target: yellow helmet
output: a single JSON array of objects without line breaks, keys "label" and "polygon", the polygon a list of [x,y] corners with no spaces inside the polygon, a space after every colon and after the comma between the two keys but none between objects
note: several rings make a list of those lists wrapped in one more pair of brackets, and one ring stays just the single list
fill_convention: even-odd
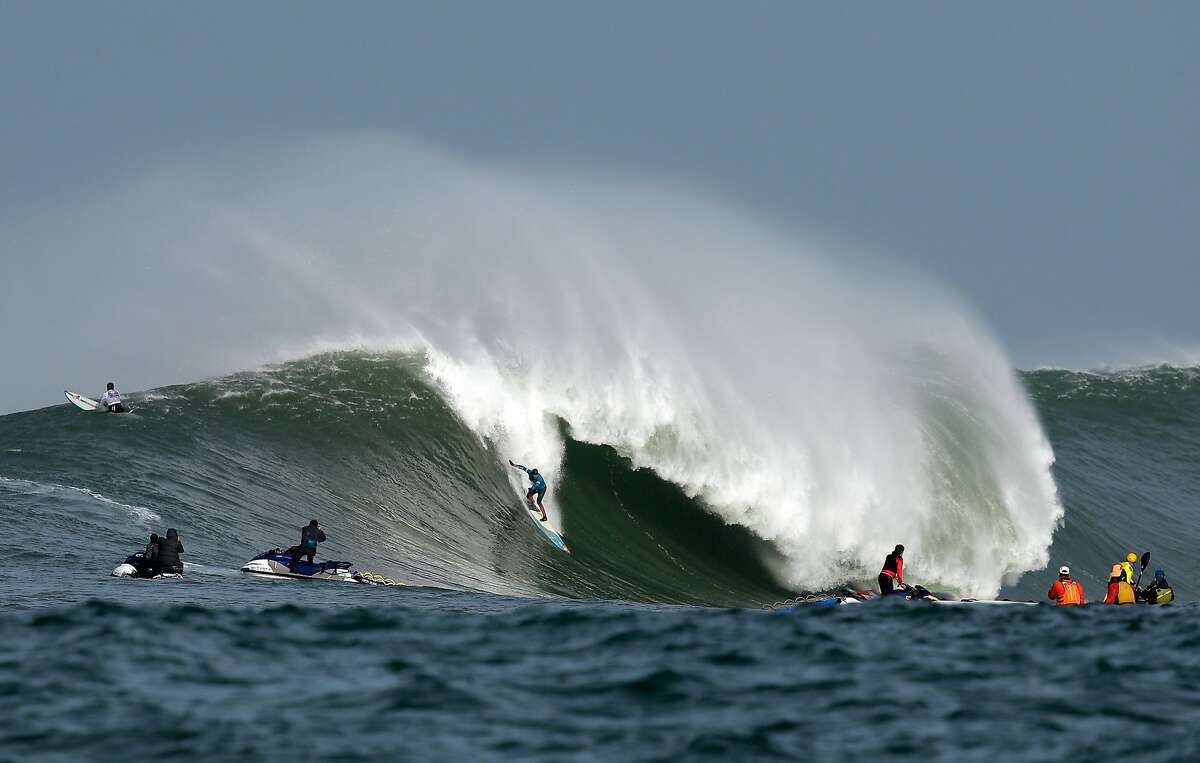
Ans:
[{"label": "yellow helmet", "polygon": [[1135,552],[1128,553],[1126,558],[1128,562],[1133,563],[1138,562],[1138,557]]}]

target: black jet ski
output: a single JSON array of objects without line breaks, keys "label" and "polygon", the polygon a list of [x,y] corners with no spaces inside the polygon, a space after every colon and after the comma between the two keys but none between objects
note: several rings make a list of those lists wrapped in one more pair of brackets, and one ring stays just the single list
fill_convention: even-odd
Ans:
[{"label": "black jet ski", "polygon": [[144,552],[136,552],[128,557],[112,571],[111,575],[115,577],[126,577],[148,579],[174,579],[182,577],[182,573],[174,572],[155,572],[148,567],[145,557]]}]

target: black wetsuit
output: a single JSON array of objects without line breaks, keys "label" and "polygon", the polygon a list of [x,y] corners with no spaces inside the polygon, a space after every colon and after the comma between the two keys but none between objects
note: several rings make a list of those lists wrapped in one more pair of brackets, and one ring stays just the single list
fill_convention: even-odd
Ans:
[{"label": "black wetsuit", "polygon": [[1159,592],[1170,592],[1170,597],[1167,602],[1173,601],[1173,591],[1166,579],[1155,579],[1145,588],[1141,590],[1138,596],[1139,600],[1151,604],[1157,604],[1159,599]]},{"label": "black wetsuit", "polygon": [[159,549],[160,539],[155,535],[145,548],[142,559],[139,565],[135,565],[138,569],[138,574],[143,577],[150,577],[153,573],[154,568],[157,563]]},{"label": "black wetsuit", "polygon": [[184,548],[178,538],[178,534],[174,530],[170,530],[165,538],[159,540],[157,558],[151,568],[155,574],[162,573],[183,573],[183,567],[180,555],[184,553]]},{"label": "black wetsuit", "polygon": [[301,558],[305,556],[310,564],[314,562],[318,542],[326,542],[326,534],[318,527],[309,525],[302,528],[301,542],[295,555],[291,560],[290,571],[296,572]]}]

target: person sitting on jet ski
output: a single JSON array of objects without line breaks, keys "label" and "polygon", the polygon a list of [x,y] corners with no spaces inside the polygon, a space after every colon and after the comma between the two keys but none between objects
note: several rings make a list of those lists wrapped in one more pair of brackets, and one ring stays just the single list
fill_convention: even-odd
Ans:
[{"label": "person sitting on jet ski", "polygon": [[1161,569],[1154,572],[1154,580],[1148,586],[1141,590],[1139,597],[1141,601],[1150,604],[1165,604],[1173,602],[1174,597],[1173,590],[1165,577],[1165,572]]},{"label": "person sitting on jet ski", "polygon": [[301,542],[290,559],[289,568],[292,573],[298,573],[298,565],[302,556],[307,556],[308,563],[313,564],[317,548],[317,543],[327,541],[326,534],[319,528],[317,519],[312,519],[307,527],[302,528]]},{"label": "person sitting on jet ski", "polygon": [[184,570],[180,555],[184,553],[184,548],[179,539],[177,529],[169,528],[165,538],[160,538],[157,547],[157,556],[154,562],[149,567],[153,574],[182,574]]},{"label": "person sitting on jet ski", "polygon": [[148,577],[152,574],[152,570],[157,562],[160,544],[160,537],[155,533],[151,533],[149,537],[149,541],[144,550],[142,562],[140,566],[139,573],[141,576]]},{"label": "person sitting on jet ski", "polygon": [[128,411],[122,403],[120,392],[116,390],[113,382],[108,382],[106,390],[98,403],[109,412],[114,413],[123,413]]}]

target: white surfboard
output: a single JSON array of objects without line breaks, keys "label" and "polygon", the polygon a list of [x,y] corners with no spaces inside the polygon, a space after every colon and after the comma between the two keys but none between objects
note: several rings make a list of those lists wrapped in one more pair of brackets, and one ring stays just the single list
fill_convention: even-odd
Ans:
[{"label": "white surfboard", "polygon": [[95,411],[100,409],[100,404],[96,401],[68,390],[64,390],[65,397],[73,404],[82,410],[87,411]]},{"label": "white surfboard", "polygon": [[555,547],[570,554],[570,550],[567,546],[561,534],[561,530],[553,526],[554,521],[553,516],[545,522],[541,521],[541,515],[540,511],[529,509],[529,505],[526,501],[525,512]]}]

